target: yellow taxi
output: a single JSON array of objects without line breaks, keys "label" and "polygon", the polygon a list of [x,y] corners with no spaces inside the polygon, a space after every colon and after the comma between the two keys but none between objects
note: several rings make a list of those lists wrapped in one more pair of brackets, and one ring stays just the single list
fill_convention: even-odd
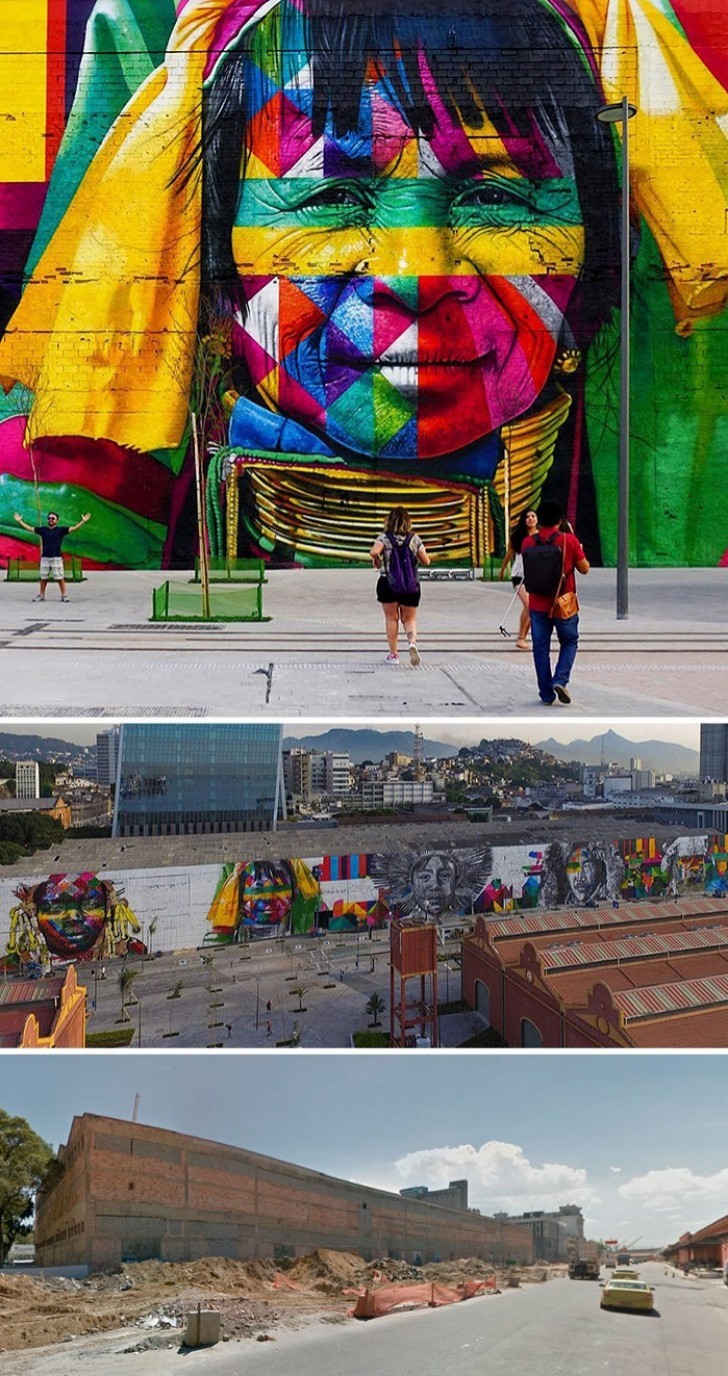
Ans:
[{"label": "yellow taxi", "polygon": [[639,1273],[633,1268],[622,1267],[620,1268],[614,1268],[613,1272],[612,1279],[629,1280],[639,1280]]},{"label": "yellow taxi", "polygon": [[650,1313],[654,1312],[654,1291],[646,1282],[631,1278],[623,1279],[610,1278],[604,1286],[601,1297],[600,1308],[607,1309],[640,1310]]}]

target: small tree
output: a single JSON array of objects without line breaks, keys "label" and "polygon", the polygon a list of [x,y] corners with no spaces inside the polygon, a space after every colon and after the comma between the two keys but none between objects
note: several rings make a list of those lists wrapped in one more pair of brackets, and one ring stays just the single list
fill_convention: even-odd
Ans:
[{"label": "small tree", "polygon": [[297,996],[299,1001],[297,1012],[303,1011],[303,999],[308,991],[306,986],[301,984],[294,986],[291,992]]},{"label": "small tree", "polygon": [[366,1012],[369,1017],[373,1019],[372,1026],[376,1027],[380,1025],[380,1015],[385,1011],[385,1004],[380,994],[375,992],[370,997],[366,1005]]},{"label": "small tree", "polygon": [[121,1016],[119,1021],[129,1021],[129,1015],[127,1011],[127,1003],[137,1003],[138,1001],[132,990],[132,985],[137,976],[137,971],[129,967],[124,966],[121,971],[118,977],[118,985],[121,996]]},{"label": "small tree", "polygon": [[183,981],[180,980],[175,983],[171,992],[167,997],[169,999],[176,999],[181,997],[183,987],[184,987]]},{"label": "small tree", "polygon": [[12,1116],[0,1108],[0,1267],[4,1262],[7,1253],[15,1238],[28,1235],[32,1229],[32,1219],[35,1193],[42,1184],[54,1158],[52,1148],[35,1133],[25,1119]]},{"label": "small tree", "polygon": [[155,917],[150,922],[148,926],[148,939],[149,947],[148,954],[150,958],[154,958],[152,947],[154,937],[158,926],[159,918]]}]

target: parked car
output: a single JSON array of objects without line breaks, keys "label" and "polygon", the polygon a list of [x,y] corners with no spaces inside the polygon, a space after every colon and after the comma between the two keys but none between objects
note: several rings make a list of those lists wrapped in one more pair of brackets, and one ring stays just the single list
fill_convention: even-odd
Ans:
[{"label": "parked car", "polygon": [[620,1280],[609,1278],[602,1291],[600,1307],[606,1309],[639,1310],[654,1313],[654,1291],[646,1282],[630,1279]]}]

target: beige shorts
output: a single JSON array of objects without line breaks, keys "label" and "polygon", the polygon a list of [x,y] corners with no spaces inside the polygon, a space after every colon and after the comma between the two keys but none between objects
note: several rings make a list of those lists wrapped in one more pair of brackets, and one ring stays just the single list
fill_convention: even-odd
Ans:
[{"label": "beige shorts", "polygon": [[40,576],[43,581],[53,580],[60,581],[64,580],[64,563],[62,557],[46,558],[48,557],[41,557],[40,564]]}]

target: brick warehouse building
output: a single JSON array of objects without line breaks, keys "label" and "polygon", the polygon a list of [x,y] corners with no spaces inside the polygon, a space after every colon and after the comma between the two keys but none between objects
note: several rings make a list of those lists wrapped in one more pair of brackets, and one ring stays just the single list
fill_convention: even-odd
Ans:
[{"label": "brick warehouse building", "polygon": [[725,898],[698,896],[643,903],[622,903],[618,908],[574,909],[486,921],[479,917],[472,934],[463,941],[463,997],[510,1046],[624,1047],[725,1046],[728,1042],[728,904]]},{"label": "brick warehouse building", "polygon": [[53,1188],[37,1197],[36,1254],[40,1265],[86,1265],[92,1270],[150,1257],[182,1262],[210,1255],[241,1259],[283,1259],[320,1247],[356,1251],[369,1260],[382,1255],[419,1262],[477,1256],[486,1260],[528,1263],[533,1259],[533,1243],[528,1230],[473,1213],[434,1205],[332,1177],[250,1151],[128,1121],[85,1114],[74,1118],[67,1144],[58,1152],[63,1169]]}]

